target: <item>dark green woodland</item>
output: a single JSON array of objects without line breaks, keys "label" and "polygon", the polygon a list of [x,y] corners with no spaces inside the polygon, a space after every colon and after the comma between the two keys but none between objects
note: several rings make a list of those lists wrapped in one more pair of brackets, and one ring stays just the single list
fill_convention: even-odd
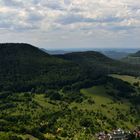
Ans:
[{"label": "dark green woodland", "polygon": [[[140,64],[133,64],[123,60],[122,61],[114,60],[98,52],[93,51],[69,53],[62,55],[50,55],[38,48],[28,44],[20,43],[8,43],[4,44],[0,44],[0,140],[62,140],[77,140],[96,140],[96,133],[103,131],[108,132],[116,128],[122,128],[125,130],[133,130],[138,125],[140,125]],[[131,55],[131,57],[140,57],[139,51],[138,53]]]}]

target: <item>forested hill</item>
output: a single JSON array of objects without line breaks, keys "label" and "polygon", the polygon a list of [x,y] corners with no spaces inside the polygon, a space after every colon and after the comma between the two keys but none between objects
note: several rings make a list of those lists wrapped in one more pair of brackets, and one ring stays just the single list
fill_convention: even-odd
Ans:
[{"label": "forested hill", "polygon": [[30,55],[31,51],[32,52],[32,56],[40,56],[44,55],[44,56],[48,55],[49,56],[47,53],[40,51],[40,49],[36,47],[29,44],[23,43],[2,43],[4,44],[0,44],[0,52],[2,57],[8,57],[7,54],[12,55],[15,57],[23,57],[29,55]]},{"label": "forested hill", "polygon": [[139,51],[135,53],[127,56],[128,57],[123,58],[122,61],[128,63],[138,65],[140,65],[140,51]]},{"label": "forested hill", "polygon": [[96,62],[101,61],[108,62],[112,62],[113,60],[107,57],[99,52],[91,51],[87,51],[85,52],[75,52],[69,53],[62,55],[55,55],[57,56],[68,60],[72,60],[78,62],[78,61],[82,62],[86,61],[87,62],[94,62],[92,61]]},{"label": "forested hill", "polygon": [[50,55],[31,45],[22,43],[23,44],[15,43],[9,43],[5,44],[0,44],[0,90],[21,91],[30,91],[32,90],[38,92],[44,92],[48,88],[57,88],[80,81],[88,80],[92,81],[102,76],[112,73],[119,73],[135,75],[139,75],[140,69],[139,67],[135,67],[109,58],[100,53],[96,52],[82,52],[73,53],[62,55]]},{"label": "forested hill", "polygon": [[61,86],[61,84],[67,83],[75,81],[79,78],[80,70],[78,66],[73,63],[69,62],[68,61],[53,57],[37,48],[28,44],[17,44],[10,43],[6,44],[0,44],[0,89],[3,90],[17,90],[21,91],[23,90],[27,91],[37,87],[41,89],[40,85],[43,86],[47,85],[48,86]]},{"label": "forested hill", "polygon": [[93,70],[98,69],[98,71],[102,70],[103,72],[103,70],[107,72],[108,73],[116,73],[125,74],[136,75],[140,75],[139,69],[140,71],[140,66],[133,66],[130,64],[123,62],[119,62],[121,61],[111,59],[104,55],[99,52],[92,51],[88,51],[86,52],[77,52],[69,53],[62,55],[54,55],[60,58],[74,62],[78,64],[80,64],[85,67],[89,67]]},{"label": "forested hill", "polygon": [[135,53],[130,56],[136,57],[140,57],[140,51],[139,51]]}]

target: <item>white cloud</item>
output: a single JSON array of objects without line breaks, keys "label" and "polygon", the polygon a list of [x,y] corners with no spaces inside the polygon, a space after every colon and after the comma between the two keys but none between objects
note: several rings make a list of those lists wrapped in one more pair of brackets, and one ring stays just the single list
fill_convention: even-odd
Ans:
[{"label": "white cloud", "polygon": [[[123,36],[131,33],[135,34],[139,31],[140,27],[140,1],[128,0],[23,0],[0,0],[0,33],[3,29],[12,32],[20,32],[26,34],[31,33],[35,31],[38,34],[44,34],[48,37],[47,33],[56,34],[60,34],[61,39],[68,38],[68,37],[61,33],[70,34],[71,31],[75,36],[77,34],[73,32],[78,32],[82,39],[82,35],[85,34],[89,37],[93,38],[92,37],[95,33],[100,32],[100,36],[108,35],[108,37],[112,37],[112,34],[120,36],[120,34]],[[105,34],[106,31],[109,34]]]},{"label": "white cloud", "polygon": [[[133,20],[133,27],[140,19],[140,2],[136,1],[128,0],[93,0],[79,0],[81,1],[73,0],[47,0],[49,1],[41,0],[24,0],[26,1],[18,0],[1,0],[0,3],[0,16],[5,18],[9,17],[9,14],[13,14],[12,18],[18,22],[18,21],[23,20],[22,22],[28,22],[25,24],[30,24],[28,23],[35,24],[32,22],[38,22],[36,23],[37,25],[39,21],[42,25],[44,25],[43,21],[47,21],[47,24],[53,25],[56,22],[61,25],[69,24],[73,24],[79,22],[84,23],[93,22],[94,26],[96,21],[100,27],[103,23],[107,23],[110,25],[111,21],[112,22],[116,23],[121,26],[121,22],[127,20],[127,21],[132,23],[131,21]],[[40,26],[41,24],[39,24],[38,28],[42,28]],[[128,26],[127,24],[126,22],[126,26]],[[135,19],[137,22],[134,21]],[[82,25],[85,26],[85,24]]]}]

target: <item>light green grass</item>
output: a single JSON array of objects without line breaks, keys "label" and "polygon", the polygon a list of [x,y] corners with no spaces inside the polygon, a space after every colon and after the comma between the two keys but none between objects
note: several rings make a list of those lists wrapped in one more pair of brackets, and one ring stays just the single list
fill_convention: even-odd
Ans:
[{"label": "light green grass", "polygon": [[9,137],[10,136],[12,135],[20,137],[24,140],[26,140],[28,138],[30,140],[38,140],[38,139],[28,134],[23,135],[19,135],[11,132],[0,132],[0,140],[10,140]]},{"label": "light green grass", "polygon": [[[117,111],[116,111],[117,109],[124,114],[128,112],[129,112],[129,110],[132,105],[129,101],[125,100],[117,101],[114,102],[114,101],[113,97],[110,96],[106,93],[109,89],[106,89],[104,86],[96,86],[86,89],[81,89],[81,93],[82,93],[87,96],[94,100],[96,104],[90,105],[87,103],[83,103],[79,105],[77,104],[78,107],[82,109],[89,109],[89,110],[91,109],[95,111],[99,111],[103,113],[102,114],[106,116],[111,119],[112,119],[117,116]],[[124,125],[131,129],[135,127],[136,126],[129,121],[125,122],[123,120],[123,125],[121,121],[119,121],[117,122],[118,126],[123,127]],[[130,118],[134,119],[132,115],[130,115],[132,114],[128,115],[129,120]],[[102,105],[105,105],[105,107],[102,107]],[[112,89],[110,89],[110,90],[114,90]]]},{"label": "light green grass", "polygon": [[58,104],[57,106],[57,101],[54,102],[54,104],[49,103],[49,99],[48,99],[44,97],[44,94],[37,94],[39,95],[35,95],[34,100],[38,103],[40,103],[38,104],[45,108],[54,109],[52,110],[57,111],[59,108]]},{"label": "light green grass", "polygon": [[28,134],[25,135],[20,135],[22,139],[23,137],[23,140],[29,139],[30,140],[40,140]]},{"label": "light green grass", "polygon": [[[61,140],[65,139],[70,139],[67,137],[72,134],[74,136],[72,136],[75,140],[79,140],[83,138],[88,140],[89,139],[94,140],[94,135],[88,135],[85,133],[85,129],[81,126],[80,125],[80,120],[84,118],[91,118],[94,123],[95,121],[95,126],[97,129],[96,124],[99,123],[102,130],[112,130],[111,126],[112,125],[108,123],[108,120],[111,120],[115,122],[118,128],[126,128],[131,129],[135,128],[136,124],[133,124],[130,120],[130,119],[134,120],[138,117],[136,116],[135,116],[129,112],[131,106],[133,105],[127,100],[121,99],[121,101],[119,101],[115,99],[106,92],[110,92],[109,91],[115,92],[115,90],[113,89],[108,85],[104,86],[102,85],[98,86],[94,86],[90,88],[85,89],[81,89],[80,92],[86,96],[86,97],[83,102],[79,103],[77,102],[67,103],[67,106],[63,107],[64,101],[55,101],[48,99],[50,98],[46,98],[44,94],[36,94],[33,96],[31,101],[22,101],[18,102],[14,102],[17,103],[17,107],[13,108],[10,108],[6,110],[8,115],[11,116],[26,115],[30,115],[31,117],[31,121],[30,121],[26,124],[25,125],[19,122],[17,122],[16,126],[21,126],[21,125],[27,128],[27,130],[30,130],[41,124],[48,124],[48,120],[43,120],[39,118],[45,113],[49,115],[56,112],[60,112],[64,113],[62,116],[58,117],[58,118],[55,124],[55,128],[62,128],[62,132],[65,131],[68,133],[68,136],[66,137],[61,138],[61,134],[51,133],[53,132],[44,133],[44,136],[49,139],[55,139],[57,135]],[[124,121],[118,120],[116,120],[116,116],[118,115],[117,109],[121,113],[127,116],[128,120]],[[34,137],[30,135],[26,134],[20,134],[22,135],[14,134],[21,137],[25,140],[27,137],[31,140],[39,140]],[[8,140],[8,133],[4,132],[0,134],[0,140]],[[21,96],[20,98],[23,99],[27,99],[24,97],[24,93],[22,93],[16,97]],[[95,103],[89,103],[89,100],[95,101]],[[107,117],[105,118],[107,119],[100,118],[103,116]],[[14,98],[16,95],[15,93]],[[78,113],[81,112],[81,114]],[[94,114],[89,114],[92,113]]]},{"label": "light green grass", "polygon": [[129,76],[127,75],[123,75],[111,74],[113,75],[109,75],[115,78],[117,78],[130,83],[131,84],[135,83],[136,82],[140,82],[140,77]]},{"label": "light green grass", "polygon": [[[124,100],[123,99],[123,104],[120,104],[119,100],[118,102],[114,102],[113,97],[109,96],[106,92],[109,90],[105,89],[105,87],[101,86],[94,86],[94,87],[86,89],[82,89],[81,92],[82,93],[88,96],[94,100],[95,100],[95,103],[94,108],[99,109],[100,109],[104,112],[112,108],[116,109],[117,108],[124,110],[127,110],[129,108],[130,104],[131,103],[129,103]],[[106,105],[106,107],[104,108],[100,106],[102,105]]]}]

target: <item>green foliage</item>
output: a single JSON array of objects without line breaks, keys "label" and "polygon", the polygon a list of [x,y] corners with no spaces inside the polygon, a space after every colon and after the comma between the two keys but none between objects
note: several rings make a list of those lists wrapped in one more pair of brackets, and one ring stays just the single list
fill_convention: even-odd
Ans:
[{"label": "green foliage", "polygon": [[52,56],[46,53],[35,47],[28,44],[9,43],[7,44],[0,44],[0,90],[3,91],[26,92],[32,92],[41,93],[45,92],[47,88],[56,89],[61,88],[67,85],[72,85],[71,89],[75,89],[79,90],[82,87],[86,86],[87,87],[91,86],[93,80],[98,80],[98,78],[111,73],[123,73],[128,74],[139,75],[140,67],[130,66],[132,65],[122,63],[108,58],[100,53],[96,52],[92,52],[72,53],[60,56]]},{"label": "green foliage", "polygon": [[88,127],[93,126],[93,123],[91,119],[89,118],[84,118],[80,120],[80,125],[84,127]]},{"label": "green foliage", "polygon": [[[130,128],[139,123],[139,106],[136,106],[140,100],[139,87],[134,85],[112,77],[108,77],[108,74],[116,73],[125,74],[139,75],[140,70],[139,66],[134,66],[116,61],[112,60],[101,54],[96,52],[91,52],[73,53],[60,56],[51,56],[43,52],[39,49],[28,44],[1,44],[0,47],[0,139],[5,140],[28,140],[26,139],[45,140],[50,138],[57,139],[93,139],[96,132],[104,130],[109,130],[118,127]],[[129,103],[128,97],[132,99]]]},{"label": "green foliage", "polygon": [[131,64],[140,65],[140,51],[137,52],[126,57],[121,60],[124,62],[126,62]]},{"label": "green foliage", "polygon": [[81,74],[79,74],[83,71],[76,65],[75,64],[49,55],[37,48],[27,44],[1,44],[0,47],[0,90],[7,91],[32,91],[32,89],[37,92],[43,92],[45,91],[47,87],[53,88],[57,88],[69,83],[73,82],[77,80]]},{"label": "green foliage", "polygon": [[118,92],[115,93],[114,91],[115,95],[119,97],[124,97],[124,98],[132,96],[130,95],[135,92],[135,88],[127,82],[125,82],[119,79],[112,78],[108,78],[109,83],[113,86],[113,88],[117,90]]},{"label": "green foliage", "polygon": [[49,90],[49,92],[48,90],[45,96],[46,97],[48,97],[52,100],[61,100],[62,97],[61,96],[57,91],[53,90]]}]

